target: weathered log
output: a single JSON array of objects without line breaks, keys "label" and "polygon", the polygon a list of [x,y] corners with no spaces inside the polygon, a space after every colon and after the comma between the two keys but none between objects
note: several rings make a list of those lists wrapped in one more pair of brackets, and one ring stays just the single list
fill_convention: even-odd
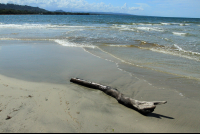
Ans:
[{"label": "weathered log", "polygon": [[112,96],[113,97],[121,104],[128,107],[133,109],[139,112],[144,115],[147,115],[148,113],[152,113],[156,107],[156,105],[159,105],[167,103],[167,101],[155,101],[151,102],[135,100],[131,98],[124,96],[125,95],[121,93],[116,89],[112,88],[108,86],[107,86],[92,82],[89,82],[85,80],[77,78],[71,78],[70,82],[72,82],[81,85],[91,88],[98,89],[102,91],[108,95]]}]

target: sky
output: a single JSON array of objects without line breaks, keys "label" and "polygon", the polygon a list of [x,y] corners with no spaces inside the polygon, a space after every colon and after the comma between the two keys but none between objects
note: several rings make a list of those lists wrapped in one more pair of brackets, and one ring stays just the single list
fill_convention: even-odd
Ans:
[{"label": "sky", "polygon": [[52,11],[59,10],[70,11],[75,12],[79,11],[92,12],[110,12],[125,13],[137,15],[157,16],[170,17],[183,17],[196,18],[200,18],[200,0],[0,0],[0,3],[9,3],[39,7],[44,9]]}]

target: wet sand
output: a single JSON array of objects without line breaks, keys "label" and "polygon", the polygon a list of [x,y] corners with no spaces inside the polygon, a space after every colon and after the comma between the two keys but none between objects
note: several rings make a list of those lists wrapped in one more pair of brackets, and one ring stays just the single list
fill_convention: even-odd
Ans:
[{"label": "wet sand", "polygon": [[[0,132],[56,132],[103,132],[145,132],[149,133],[162,132],[200,132],[199,126],[200,122],[199,111],[200,113],[200,105],[199,100],[191,97],[192,93],[188,96],[183,94],[173,86],[167,86],[163,79],[163,84],[154,84],[157,75],[153,75],[154,80],[150,82],[150,78],[144,79],[145,74],[151,74],[152,72],[138,69],[134,74],[118,69],[116,63],[108,61],[93,55],[85,51],[81,48],[65,47],[54,44],[50,42],[12,42],[7,42],[10,45],[1,46],[0,53],[0,117]],[[143,101],[167,101],[168,103],[163,105],[157,106],[154,112],[146,116],[143,115],[118,103],[115,99],[98,90],[88,88],[74,84],[69,82],[72,77],[76,77],[106,85],[116,88],[124,94],[135,99]]]}]

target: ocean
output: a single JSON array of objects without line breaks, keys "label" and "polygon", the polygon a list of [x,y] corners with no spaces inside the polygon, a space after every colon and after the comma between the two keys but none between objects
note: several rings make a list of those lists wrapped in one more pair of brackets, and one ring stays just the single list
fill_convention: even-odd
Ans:
[{"label": "ocean", "polygon": [[54,42],[60,45],[68,47],[81,47],[94,54],[95,55],[96,51],[102,51],[121,61],[130,65],[153,70],[164,73],[171,74],[192,79],[200,80],[200,19],[196,18],[180,18],[158,17],[136,16],[99,15],[78,16],[74,15],[57,15],[53,16],[49,15],[0,15],[0,38],[1,42],[6,40],[39,41],[47,41]]},{"label": "ocean", "polygon": [[[194,18],[178,18],[135,16],[105,15],[0,15],[0,100],[1,120],[6,122],[0,122],[1,132],[35,132],[36,130],[42,132],[71,132],[136,132],[200,132],[200,121],[199,117],[200,105],[200,19]],[[128,97],[141,101],[167,101],[167,104],[156,107],[153,113],[144,116],[131,109],[118,104],[116,100],[98,90],[88,88],[70,82],[70,78],[79,78],[115,88]],[[12,117],[10,124],[5,120],[8,115]]]}]

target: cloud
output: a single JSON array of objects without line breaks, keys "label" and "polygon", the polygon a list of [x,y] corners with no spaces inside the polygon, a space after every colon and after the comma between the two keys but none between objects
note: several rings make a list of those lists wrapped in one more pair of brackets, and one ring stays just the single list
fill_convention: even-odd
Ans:
[{"label": "cloud", "polygon": [[[138,10],[145,10],[141,7],[143,6],[137,7],[128,7],[127,3],[126,3],[120,8],[123,10],[125,10],[129,12],[131,11]],[[136,4],[139,5],[141,4]]]},{"label": "cloud", "polygon": [[137,10],[145,10],[141,7],[130,7],[129,9],[130,11]]},{"label": "cloud", "polygon": [[[98,3],[89,3],[85,0],[1,0],[1,3],[10,3],[24,5],[36,6],[49,10],[55,10],[57,9],[68,10],[85,11],[95,11],[112,12],[132,12],[135,10],[143,10],[143,8],[141,7],[128,7],[126,3],[122,6],[121,7],[117,6],[114,6],[110,4],[106,4],[102,2]],[[94,1],[97,2],[99,1]]]},{"label": "cloud", "polygon": [[122,10],[127,9],[127,4],[125,3],[121,8]]}]

